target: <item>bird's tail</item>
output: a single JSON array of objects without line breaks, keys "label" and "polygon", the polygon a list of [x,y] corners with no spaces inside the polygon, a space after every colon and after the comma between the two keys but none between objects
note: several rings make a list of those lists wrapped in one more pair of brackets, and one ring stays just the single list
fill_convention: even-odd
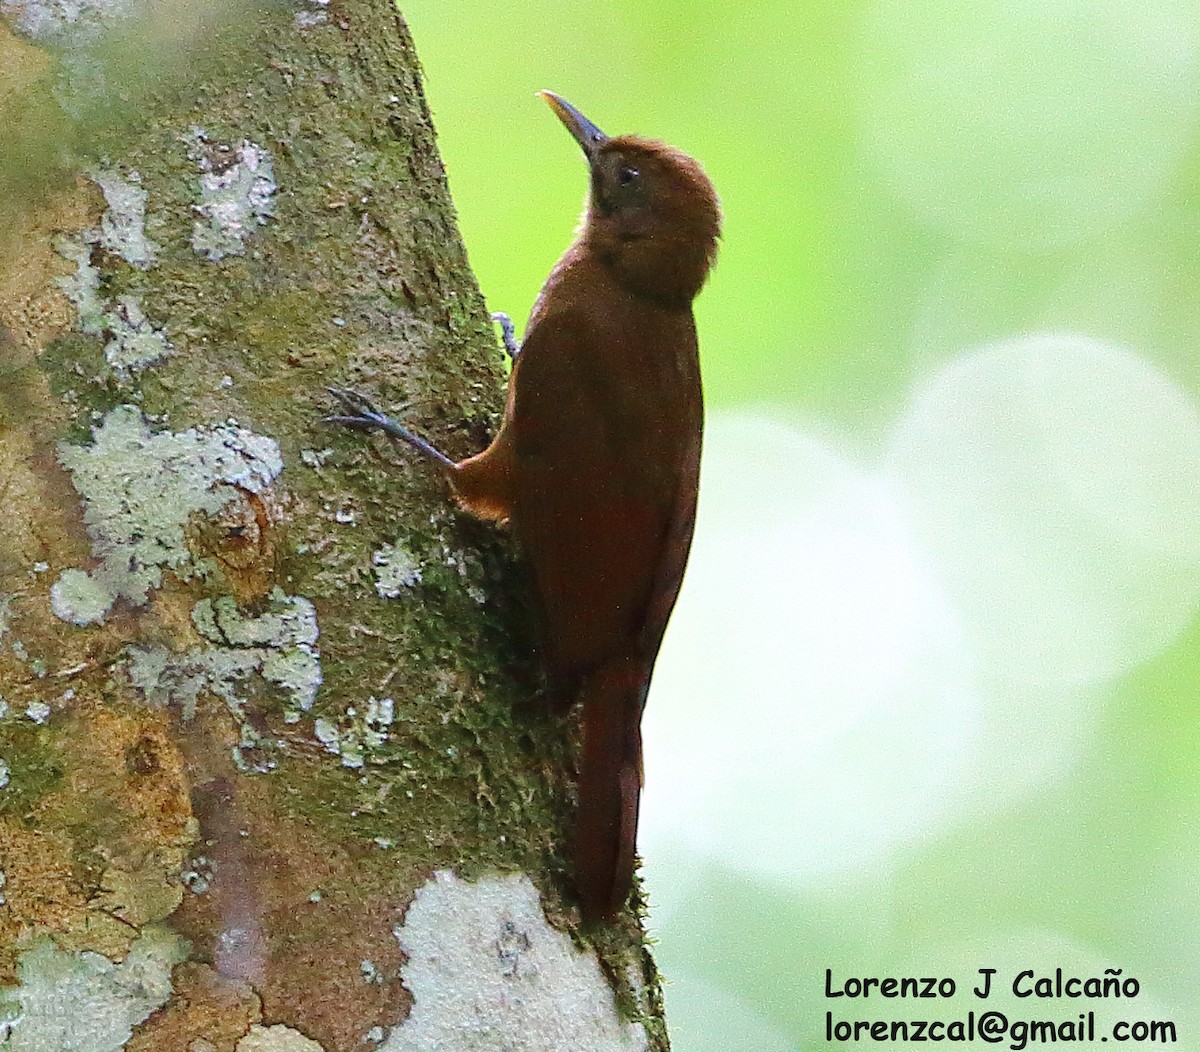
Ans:
[{"label": "bird's tail", "polygon": [[642,770],[640,722],[649,677],[643,663],[628,658],[606,663],[586,676],[578,694],[583,706],[583,751],[578,784],[579,804],[575,845],[577,886],[586,920],[608,920],[623,906],[632,885]]}]

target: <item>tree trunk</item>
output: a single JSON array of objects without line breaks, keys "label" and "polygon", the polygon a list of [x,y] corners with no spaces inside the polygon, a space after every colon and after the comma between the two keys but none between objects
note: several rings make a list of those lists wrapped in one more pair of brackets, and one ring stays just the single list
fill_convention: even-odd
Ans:
[{"label": "tree trunk", "polygon": [[407,28],[387,0],[316,0],[293,7],[208,4],[0,0],[0,483],[6,504],[0,564],[0,1044],[15,1049],[253,1050],[667,1048],[658,985],[635,910],[614,927],[581,936],[564,853],[570,827],[576,731],[528,704],[536,689],[519,574],[504,536],[460,516],[428,469],[383,442],[323,426],[328,384],[356,388],[394,409],[455,456],[482,449],[502,402],[502,362],[457,230]]}]

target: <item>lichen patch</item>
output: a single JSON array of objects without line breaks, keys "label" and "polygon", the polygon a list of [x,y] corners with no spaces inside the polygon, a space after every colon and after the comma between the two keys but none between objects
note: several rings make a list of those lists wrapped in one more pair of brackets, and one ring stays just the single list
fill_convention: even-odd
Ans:
[{"label": "lichen patch", "polygon": [[231,255],[242,255],[245,251],[244,242],[259,226],[264,225],[273,214],[273,196],[277,188],[270,154],[262,147],[248,140],[232,147],[213,142],[202,127],[193,127],[185,141],[189,144],[189,155],[200,168],[199,203],[193,207],[201,218],[194,223],[191,244],[196,252],[215,262]]},{"label": "lichen patch", "polygon": [[548,925],[536,889],[525,875],[488,876],[469,884],[448,871],[439,871],[418,891],[402,925],[394,933],[408,959],[401,972],[415,1000],[409,1018],[389,1033],[381,1052],[483,1052],[501,1048],[519,1052],[634,1052],[649,1048],[643,1026],[619,1018],[611,990],[593,954],[577,951],[568,935]]},{"label": "lichen patch", "polygon": [[108,206],[101,218],[99,242],[104,248],[120,256],[132,265],[144,270],[156,261],[156,246],[148,239],[145,229],[145,216],[148,193],[142,187],[140,175],[137,171],[131,171],[128,177],[121,176],[117,171],[96,171],[92,177],[102,191]]},{"label": "lichen patch", "polygon": [[111,337],[104,350],[106,361],[120,375],[141,370],[167,356],[173,350],[170,343],[163,332],[152,325],[143,311],[141,302],[136,296],[121,296],[116,307],[107,313],[106,321]]},{"label": "lichen patch", "polygon": [[69,623],[81,626],[101,622],[114,600],[114,594],[108,583],[93,577],[80,569],[70,568],[63,571],[51,590],[51,608],[56,617]]},{"label": "lichen patch", "polygon": [[[56,248],[62,256],[75,264],[75,273],[56,278],[56,283],[75,307],[77,314],[76,329],[86,335],[110,335],[104,350],[106,360],[118,379],[124,379],[167,356],[173,348],[163,331],[154,327],[147,317],[140,299],[133,295],[122,295],[115,304],[101,297],[101,274],[92,259],[96,244],[112,247],[140,266],[149,266],[154,256],[143,254],[150,251],[148,240],[140,249],[127,232],[119,243],[115,235],[109,239],[113,244],[105,244],[105,236],[94,230],[85,230],[76,236],[58,238]],[[110,220],[111,209],[102,216],[102,225]]]},{"label": "lichen patch", "polygon": [[397,598],[422,580],[422,572],[419,560],[398,540],[396,544],[386,544],[372,554],[372,564],[376,580],[375,585],[378,596],[385,598]]},{"label": "lichen patch", "polygon": [[55,238],[55,251],[75,265],[75,271],[54,281],[76,308],[76,329],[86,335],[109,335],[104,351],[106,360],[119,380],[160,360],[173,350],[164,332],[154,327],[147,317],[139,296],[124,294],[114,302],[101,295],[101,272],[93,258],[98,247],[120,257],[138,269],[148,269],[157,261],[157,248],[145,233],[147,192],[142,188],[140,175],[132,170],[127,177],[114,170],[93,171],[90,176],[103,193],[107,207],[101,215],[98,227],[92,225],[70,236]]},{"label": "lichen patch", "polygon": [[367,760],[373,758],[388,737],[388,730],[394,719],[394,698],[377,698],[371,695],[362,710],[355,704],[348,707],[343,721],[338,723],[319,717],[314,723],[314,736],[331,753],[340,757],[342,765],[349,768],[361,768]]},{"label": "lichen patch", "polygon": [[324,1052],[323,1046],[290,1027],[278,1024],[271,1026],[254,1025],[236,1046],[236,1052]]},{"label": "lichen patch", "polygon": [[164,928],[152,926],[145,929],[121,964],[93,952],[72,953],[61,950],[45,937],[21,955],[18,964],[20,986],[0,991],[0,1044],[12,1052],[119,1052],[132,1035],[134,1027],[167,1001],[171,993],[171,969],[186,958],[187,942]]},{"label": "lichen patch", "polygon": [[95,40],[106,23],[127,17],[135,7],[133,0],[1,0],[0,7],[15,14],[17,27],[29,37],[42,42],[75,46]]},{"label": "lichen patch", "polygon": [[241,500],[243,491],[263,495],[283,468],[277,442],[231,423],[214,427],[152,433],[139,408],[125,404],[110,411],[94,431],[91,445],[60,444],[59,457],[84,502],[84,519],[99,566],[90,571],[68,570],[61,574],[51,591],[53,612],[61,619],[80,626],[102,622],[113,602],[122,597],[140,606],[146,603],[150,589],[160,586],[165,569],[185,579],[208,571],[205,561],[194,558],[185,541],[185,527],[193,514],[215,515],[231,502]]},{"label": "lichen patch", "polygon": [[100,273],[91,260],[94,238],[84,235],[77,237],[62,237],[56,240],[55,249],[66,259],[76,265],[74,273],[56,278],[56,283],[77,310],[77,329],[87,335],[100,335],[105,328],[106,308],[100,296]]},{"label": "lichen patch", "polygon": [[[240,723],[245,715],[244,680],[256,673],[286,692],[284,719],[295,723],[312,705],[322,680],[318,645],[319,632],[314,605],[304,597],[288,595],[276,586],[265,610],[249,614],[229,596],[199,600],[192,609],[193,627],[208,643],[175,654],[160,645],[132,646],[127,653],[127,670],[132,683],[152,705],[177,705],[185,719],[193,718],[199,693],[204,689],[221,698]],[[235,758],[245,761],[244,769],[259,769],[261,762],[246,755],[261,744],[251,726],[241,722],[241,744],[235,751]]]}]

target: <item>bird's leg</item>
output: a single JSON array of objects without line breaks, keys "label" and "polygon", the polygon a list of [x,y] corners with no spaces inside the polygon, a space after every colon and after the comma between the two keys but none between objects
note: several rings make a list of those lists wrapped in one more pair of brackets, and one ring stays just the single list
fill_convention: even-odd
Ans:
[{"label": "bird's leg", "polygon": [[515,329],[510,316],[503,312],[492,312],[491,319],[500,326],[504,348],[510,359],[516,359],[521,350],[515,339]]},{"label": "bird's leg", "polygon": [[330,387],[326,389],[339,401],[344,413],[325,416],[324,421],[360,430],[379,429],[390,437],[406,444],[444,471],[455,466],[452,460],[426,440],[377,410],[371,402],[362,395],[347,389]]}]

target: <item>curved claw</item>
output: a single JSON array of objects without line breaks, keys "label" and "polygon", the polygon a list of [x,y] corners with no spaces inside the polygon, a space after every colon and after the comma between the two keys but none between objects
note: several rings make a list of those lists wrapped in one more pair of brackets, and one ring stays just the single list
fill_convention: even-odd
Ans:
[{"label": "curved claw", "polygon": [[500,326],[504,348],[511,359],[517,359],[520,349],[515,338],[515,329],[510,316],[503,312],[492,312],[491,320]]},{"label": "curved claw", "polygon": [[330,387],[326,390],[340,402],[346,413],[329,415],[322,419],[327,422],[359,430],[381,430],[390,437],[403,442],[444,470],[455,466],[452,460],[426,440],[377,410],[369,399],[358,393],[347,389]]},{"label": "curved claw", "polygon": [[372,417],[385,417],[379,412],[371,401],[361,394],[350,389],[335,387],[327,387],[326,390],[340,402],[343,408],[349,415]]},{"label": "curved claw", "polygon": [[322,417],[322,422],[334,424],[357,430],[384,429],[384,423],[374,416],[362,415],[344,415],[332,414]]}]

